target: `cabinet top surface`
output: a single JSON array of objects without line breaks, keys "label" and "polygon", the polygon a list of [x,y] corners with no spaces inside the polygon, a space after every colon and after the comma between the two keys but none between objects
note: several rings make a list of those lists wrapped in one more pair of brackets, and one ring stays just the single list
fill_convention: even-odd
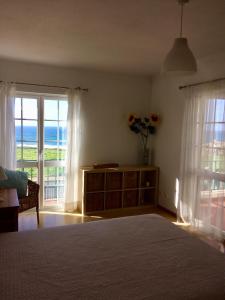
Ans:
[{"label": "cabinet top surface", "polygon": [[107,172],[132,171],[145,171],[158,170],[159,168],[155,166],[151,166],[135,165],[121,165],[121,166],[113,168],[95,168],[92,166],[83,166],[80,168],[82,171],[89,172],[95,172],[93,173],[100,172]]}]

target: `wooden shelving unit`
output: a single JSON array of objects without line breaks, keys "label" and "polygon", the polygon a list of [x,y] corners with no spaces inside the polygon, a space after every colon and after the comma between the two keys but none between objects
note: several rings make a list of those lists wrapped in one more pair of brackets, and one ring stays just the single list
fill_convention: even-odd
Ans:
[{"label": "wooden shelving unit", "polygon": [[81,167],[80,180],[81,180],[80,187],[81,187],[80,198],[78,205],[79,210],[84,214],[89,214],[94,212],[107,210],[141,206],[146,205],[156,205],[158,196],[158,186],[159,168],[150,166],[122,166],[124,167],[113,168],[95,169],[91,167]]}]

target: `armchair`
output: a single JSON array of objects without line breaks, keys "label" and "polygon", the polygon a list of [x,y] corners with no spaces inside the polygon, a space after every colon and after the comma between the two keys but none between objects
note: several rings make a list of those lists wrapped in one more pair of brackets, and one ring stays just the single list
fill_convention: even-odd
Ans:
[{"label": "armchair", "polygon": [[28,195],[22,198],[19,198],[19,212],[21,212],[25,211],[34,207],[36,207],[37,218],[37,222],[39,225],[39,184],[36,183],[30,180],[28,180]]}]

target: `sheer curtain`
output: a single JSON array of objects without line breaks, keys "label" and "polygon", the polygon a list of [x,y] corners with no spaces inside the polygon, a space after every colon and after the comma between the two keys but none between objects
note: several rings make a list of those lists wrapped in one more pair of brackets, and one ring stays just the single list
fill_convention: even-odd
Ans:
[{"label": "sheer curtain", "polygon": [[68,94],[68,106],[67,129],[67,146],[66,169],[66,187],[64,209],[66,211],[73,211],[77,209],[79,195],[78,194],[78,180],[79,174],[80,160],[82,140],[82,109],[81,111],[82,105],[82,91],[70,90]]},{"label": "sheer curtain", "polygon": [[0,83],[0,139],[1,143],[0,148],[0,166],[10,169],[16,169],[16,153],[15,132],[14,109],[15,105],[15,98],[16,90],[14,85],[6,83]]},{"label": "sheer curtain", "polygon": [[224,237],[225,227],[225,81],[219,81],[213,83],[185,89],[186,104],[184,116],[181,157],[180,188],[178,215],[181,219],[190,224],[196,229],[215,236],[220,239]]}]

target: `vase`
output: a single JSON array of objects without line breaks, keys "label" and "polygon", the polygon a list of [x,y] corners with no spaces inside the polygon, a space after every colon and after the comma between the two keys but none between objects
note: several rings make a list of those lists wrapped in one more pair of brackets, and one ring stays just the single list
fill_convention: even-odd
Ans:
[{"label": "vase", "polygon": [[143,150],[143,165],[148,165],[149,163],[149,151],[150,153],[149,148],[145,147],[144,147]]}]

